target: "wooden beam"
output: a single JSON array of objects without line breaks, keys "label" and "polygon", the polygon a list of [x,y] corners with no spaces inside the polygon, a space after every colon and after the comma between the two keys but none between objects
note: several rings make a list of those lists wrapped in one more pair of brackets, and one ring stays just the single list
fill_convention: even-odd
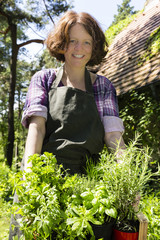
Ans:
[{"label": "wooden beam", "polygon": [[141,212],[137,214],[137,218],[138,218],[140,224],[139,227],[139,235],[138,240],[147,240],[147,236],[148,224],[148,220],[146,216],[142,213]]}]

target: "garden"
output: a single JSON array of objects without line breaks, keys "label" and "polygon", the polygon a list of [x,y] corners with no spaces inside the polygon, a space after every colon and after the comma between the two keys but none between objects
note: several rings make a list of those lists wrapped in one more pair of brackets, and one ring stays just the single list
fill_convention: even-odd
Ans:
[{"label": "garden", "polygon": [[[1,196],[0,214],[1,232],[0,239],[8,239],[10,219],[11,212],[18,211],[22,216],[19,223],[25,235],[25,239],[102,239],[107,236],[100,233],[111,234],[109,229],[116,225],[116,229],[129,229],[135,232],[137,231],[136,225],[131,224],[133,221],[137,222],[137,211],[134,207],[135,196],[140,195],[139,213],[141,212],[148,218],[148,225],[147,240],[158,240],[160,235],[160,195],[159,186],[160,180],[159,173],[159,164],[160,160],[159,149],[159,136],[157,130],[160,124],[159,115],[160,109],[159,105],[150,95],[142,93],[138,93],[134,91],[130,93],[127,103],[123,102],[125,109],[121,104],[120,98],[120,114],[124,121],[126,130],[124,138],[127,145],[127,149],[123,155],[121,164],[117,164],[115,160],[115,154],[108,152],[105,148],[101,154],[101,161],[96,165],[92,162],[88,160],[86,176],[75,175],[71,176],[64,170],[62,166],[57,166],[55,157],[48,153],[41,156],[37,155],[33,155],[30,160],[34,163],[32,173],[25,174],[26,181],[22,181],[22,172],[13,167],[10,170],[1,160],[0,175],[0,192]],[[20,202],[13,205],[13,192],[16,188]],[[138,108],[137,101],[140,103]]]},{"label": "garden", "polygon": [[[160,108],[159,99],[155,99],[152,94],[150,88],[143,89],[143,91],[134,90],[128,93],[123,96],[119,96],[119,101],[120,117],[123,119],[125,128],[124,138],[127,148],[121,159],[122,164],[117,164],[115,154],[108,152],[105,147],[102,153],[100,162],[96,165],[88,159],[86,176],[75,175],[71,176],[63,169],[63,166],[58,166],[54,156],[46,152],[43,156],[36,155],[32,156],[30,160],[34,161],[32,172],[24,175],[27,181],[23,181],[23,175],[20,169],[20,164],[23,154],[26,135],[26,131],[21,127],[20,120],[23,106],[23,102],[31,76],[39,69],[43,67],[59,66],[57,62],[52,61],[45,50],[39,58],[38,62],[27,62],[18,58],[17,65],[17,73],[15,85],[15,92],[10,80],[11,73],[10,71],[14,66],[10,67],[11,61],[10,55],[12,51],[11,37],[7,35],[9,30],[8,23],[5,18],[1,17],[2,32],[5,38],[1,38],[1,58],[0,67],[1,71],[0,128],[1,135],[0,142],[0,240],[8,240],[11,214],[15,212],[23,217],[18,220],[26,240],[39,239],[59,239],[64,240],[71,239],[96,239],[111,238],[113,227],[115,230],[125,230],[136,233],[139,229],[139,224],[137,224],[137,213],[141,212],[146,216],[148,223],[147,240],[160,240],[160,192],[159,188],[160,182],[159,168],[160,160]],[[6,14],[11,14],[9,17],[16,17],[15,21],[18,33],[17,42],[24,39],[24,45],[28,38],[25,34],[26,28],[26,22],[31,23],[35,21],[39,24],[39,28],[44,26],[44,21],[42,24],[39,17],[34,19],[32,10],[30,18],[26,14],[22,22],[22,14],[16,13],[15,9],[11,11],[14,1],[3,1],[4,11],[9,6]],[[139,58],[138,64],[142,64],[160,51],[159,38],[159,27],[150,37],[147,43],[147,50],[145,54]],[[8,109],[14,109],[14,114],[15,134],[13,163],[7,160],[7,153],[9,158],[11,154],[5,150],[10,142],[7,137],[8,127],[7,123],[8,119]],[[116,35],[134,19],[137,15],[129,15],[112,26],[106,32],[106,37],[110,45]],[[14,94],[17,107],[13,108],[14,102],[9,102],[9,92]],[[15,189],[19,197],[19,203],[13,204],[13,200]],[[139,209],[135,208],[136,202],[136,197],[140,196]],[[27,54],[26,48],[22,48],[18,55]],[[9,125],[10,135],[12,136],[13,125]],[[48,15],[44,11],[43,18]],[[18,240],[18,236],[13,239]],[[15,49],[20,46],[16,45]],[[15,12],[15,16],[11,15]],[[10,112],[9,116],[13,116]],[[10,4],[5,6],[5,3]]]}]

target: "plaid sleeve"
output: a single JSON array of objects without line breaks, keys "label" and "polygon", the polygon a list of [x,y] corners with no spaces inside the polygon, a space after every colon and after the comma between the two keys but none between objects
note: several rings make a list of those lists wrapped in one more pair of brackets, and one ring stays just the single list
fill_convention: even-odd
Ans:
[{"label": "plaid sleeve", "polygon": [[119,110],[117,97],[115,88],[114,87],[110,81],[105,77],[103,76],[97,75],[97,78],[93,86],[94,90],[94,95],[98,111],[102,121],[104,125],[105,132],[109,132],[116,131],[124,132],[124,128],[122,119],[120,118],[119,117]]},{"label": "plaid sleeve", "polygon": [[22,124],[26,127],[28,127],[28,121],[29,117],[33,116],[41,116],[47,119],[47,115],[48,97],[48,92],[52,83],[55,78],[55,71],[52,69],[48,70],[42,70],[34,74],[31,80],[28,90],[24,107],[23,111],[22,120]]},{"label": "plaid sleeve", "polygon": [[103,76],[97,75],[96,81],[95,82],[93,86],[94,91],[94,95],[98,110],[101,117],[101,118],[105,116],[114,116],[119,117],[119,114],[118,103],[115,89],[111,82],[106,78]]},{"label": "plaid sleeve", "polygon": [[119,113],[118,102],[115,88],[114,87],[111,82],[107,79],[104,79],[104,91],[103,108],[103,116],[114,116],[119,117]]}]

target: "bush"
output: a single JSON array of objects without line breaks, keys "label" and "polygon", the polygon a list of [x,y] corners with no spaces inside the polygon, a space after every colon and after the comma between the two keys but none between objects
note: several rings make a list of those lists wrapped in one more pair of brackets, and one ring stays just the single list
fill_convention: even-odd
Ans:
[{"label": "bush", "polygon": [[11,202],[8,202],[4,201],[1,197],[0,199],[0,240],[8,240],[9,230],[10,221],[11,211],[10,212],[11,208]]},{"label": "bush", "polygon": [[7,201],[11,200],[12,195],[13,187],[10,182],[10,180],[13,175],[12,169],[11,171],[10,169],[4,162],[0,162],[0,198],[2,198]]},{"label": "bush", "polygon": [[160,206],[160,192],[156,194],[154,194],[154,193],[146,195],[143,200],[142,203],[142,209],[143,213],[147,216],[148,220],[148,235],[147,239],[150,240],[155,240],[159,239],[160,235]]},{"label": "bush", "polygon": [[120,117],[123,119],[125,128],[124,139],[127,145],[130,140],[134,138],[135,134],[135,133],[139,133],[141,136],[140,141],[142,145],[148,147],[153,150],[151,156],[150,167],[154,170],[152,171],[156,171],[158,163],[160,163],[160,136],[159,132],[160,126],[160,104],[152,97],[150,91],[142,92],[134,90],[129,93],[129,94],[125,95],[125,97],[119,98],[120,113]]}]

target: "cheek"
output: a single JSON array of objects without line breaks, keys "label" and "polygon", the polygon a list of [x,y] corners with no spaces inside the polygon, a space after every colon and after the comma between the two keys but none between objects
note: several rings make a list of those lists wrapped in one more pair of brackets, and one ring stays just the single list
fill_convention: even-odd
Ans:
[{"label": "cheek", "polygon": [[90,49],[88,49],[87,52],[90,56],[91,57],[93,52],[92,48]]},{"label": "cheek", "polygon": [[88,48],[88,52],[92,55],[93,50],[93,46],[90,46],[89,50]]},{"label": "cheek", "polygon": [[95,51],[94,52],[94,47],[96,47],[95,45],[93,48],[92,46],[91,52],[90,50],[91,56],[93,56]]},{"label": "cheek", "polygon": [[65,53],[68,54],[72,52],[73,50],[72,46],[68,45],[65,49]]}]

